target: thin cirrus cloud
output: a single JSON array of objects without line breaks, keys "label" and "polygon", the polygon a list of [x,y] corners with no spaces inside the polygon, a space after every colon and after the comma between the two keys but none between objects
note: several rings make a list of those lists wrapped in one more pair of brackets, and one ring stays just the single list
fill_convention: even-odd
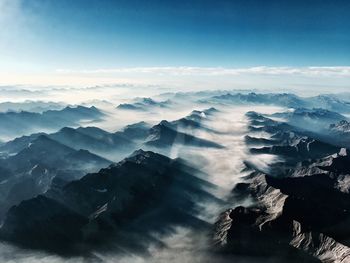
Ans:
[{"label": "thin cirrus cloud", "polygon": [[224,67],[198,67],[182,66],[178,67],[169,66],[165,67],[129,67],[75,70],[69,69],[57,69],[54,74],[56,78],[60,78],[66,82],[77,83],[99,84],[116,83],[148,84],[157,85],[164,88],[174,89],[184,91],[206,89],[247,89],[276,90],[286,92],[292,91],[308,95],[319,93],[336,92],[345,92],[349,90],[350,82],[350,66],[317,66],[297,67],[287,66],[283,67],[263,66],[248,67],[244,68]]},{"label": "thin cirrus cloud", "polygon": [[261,66],[245,68],[236,68],[214,67],[192,67],[182,66],[180,67],[140,67],[122,68],[82,70],[61,69],[57,69],[55,73],[62,74],[81,74],[85,75],[92,74],[153,74],[157,75],[194,76],[234,76],[250,74],[255,75],[294,75],[316,77],[350,77],[350,66],[346,66],[324,67],[320,66],[316,67],[275,67]]},{"label": "thin cirrus cloud", "polygon": [[167,67],[128,67],[112,68],[90,69],[58,69],[51,72],[32,74],[7,74],[0,71],[0,85],[12,85],[16,84],[45,86],[50,85],[89,86],[94,85],[121,84],[144,85],[156,85],[163,88],[173,89],[186,91],[190,90],[209,89],[271,89],[287,91],[293,91],[300,90],[304,92],[338,92],[349,91],[350,81],[350,66],[333,66],[283,67],[261,66],[243,68],[215,67],[195,67],[185,66],[177,67],[169,66]]}]

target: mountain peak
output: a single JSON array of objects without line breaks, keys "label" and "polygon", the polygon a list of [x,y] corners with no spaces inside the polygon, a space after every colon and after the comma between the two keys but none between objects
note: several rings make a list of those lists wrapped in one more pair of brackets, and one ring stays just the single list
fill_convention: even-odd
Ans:
[{"label": "mountain peak", "polygon": [[127,158],[126,159],[142,158],[149,158],[149,157],[158,155],[158,154],[151,151],[146,151],[142,149],[137,149],[139,150],[136,150]]},{"label": "mountain peak", "polygon": [[346,133],[350,133],[350,122],[349,122],[346,120],[342,120],[335,124],[332,124],[329,126],[330,130],[337,132]]}]

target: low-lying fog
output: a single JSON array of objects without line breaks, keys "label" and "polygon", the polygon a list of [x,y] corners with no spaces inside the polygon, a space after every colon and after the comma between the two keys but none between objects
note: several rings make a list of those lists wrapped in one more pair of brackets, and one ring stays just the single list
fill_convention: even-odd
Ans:
[{"label": "low-lying fog", "polygon": [[[243,136],[247,135],[247,120],[245,116],[246,112],[252,110],[264,113],[270,113],[281,111],[281,108],[273,107],[226,107],[214,105],[220,112],[213,118],[208,118],[203,124],[208,130],[187,130],[187,133],[191,133],[195,136],[221,144],[224,149],[214,149],[195,147],[181,146],[177,144],[168,153],[171,158],[182,158],[201,170],[206,177],[205,179],[218,187],[211,193],[223,201],[227,201],[235,184],[241,180],[247,173],[243,172],[243,162],[249,158]],[[125,250],[125,255],[116,255],[96,252],[94,259],[74,258],[65,258],[47,253],[22,249],[0,242],[0,262],[46,262],[50,263],[71,262],[86,262],[91,261],[136,263],[151,262],[199,262],[210,261],[204,251],[205,247],[208,246],[208,233],[198,233],[186,228],[174,228],[173,234],[165,237],[158,237],[166,244],[166,248],[161,248],[151,245],[148,249],[150,257],[141,257]],[[95,101],[97,107],[103,110],[107,115],[103,122],[91,123],[82,123],[82,126],[96,126],[112,132],[119,130],[125,125],[142,121],[154,124],[158,123],[162,120],[172,121],[186,116],[193,110],[202,110],[211,107],[212,105],[181,102],[170,107],[144,111],[129,111],[116,109],[118,103],[128,101],[123,99],[114,100],[106,96],[104,102]],[[232,203],[213,204],[205,203],[198,201],[202,210],[196,216],[210,223],[214,223],[220,213],[228,207],[232,207]],[[274,161],[274,157],[269,154],[258,158],[255,156],[253,161],[263,169],[267,168],[268,163]],[[88,105],[94,105],[94,100],[85,98]]]}]

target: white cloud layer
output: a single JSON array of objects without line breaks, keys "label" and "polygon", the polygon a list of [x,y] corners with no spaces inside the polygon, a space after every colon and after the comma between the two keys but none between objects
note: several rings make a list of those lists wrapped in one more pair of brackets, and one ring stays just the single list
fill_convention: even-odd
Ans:
[{"label": "white cloud layer", "polygon": [[33,73],[9,72],[0,71],[0,85],[8,85],[12,86],[17,85],[50,86],[58,86],[83,87],[101,85],[127,85],[130,89],[136,91],[130,86],[158,87],[164,91],[191,91],[207,89],[251,89],[268,90],[282,92],[295,92],[310,95],[318,93],[325,93],[344,92],[349,91],[350,85],[350,66],[283,67],[260,66],[244,68],[212,67],[196,67],[182,66],[180,67],[127,67],[104,69],[59,69],[49,72],[37,72]]},{"label": "white cloud layer", "polygon": [[62,74],[157,74],[161,75],[196,76],[228,76],[232,75],[233,76],[249,74],[266,75],[290,75],[313,76],[325,76],[346,77],[350,77],[350,66],[321,67],[323,66],[315,67],[277,67],[261,66],[245,68],[236,68],[214,67],[192,67],[182,66],[180,67],[144,67],[124,68],[104,69],[82,70],[59,69],[55,72]]}]

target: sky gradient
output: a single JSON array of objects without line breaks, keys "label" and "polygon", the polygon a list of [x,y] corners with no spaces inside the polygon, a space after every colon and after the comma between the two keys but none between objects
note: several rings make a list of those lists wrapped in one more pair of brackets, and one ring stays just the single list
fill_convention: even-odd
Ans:
[{"label": "sky gradient", "polygon": [[[29,77],[41,79],[44,85],[46,79],[66,75],[68,71],[77,73],[102,70],[133,68],[187,67],[236,69],[241,68],[253,68],[258,66],[303,68],[312,66],[323,67],[350,66],[350,1],[340,0],[279,1],[239,0],[233,1],[181,0],[175,1],[153,0],[26,0],[0,0],[0,68],[3,81],[21,83],[31,82]],[[129,79],[119,74],[115,76],[117,82]]]}]

